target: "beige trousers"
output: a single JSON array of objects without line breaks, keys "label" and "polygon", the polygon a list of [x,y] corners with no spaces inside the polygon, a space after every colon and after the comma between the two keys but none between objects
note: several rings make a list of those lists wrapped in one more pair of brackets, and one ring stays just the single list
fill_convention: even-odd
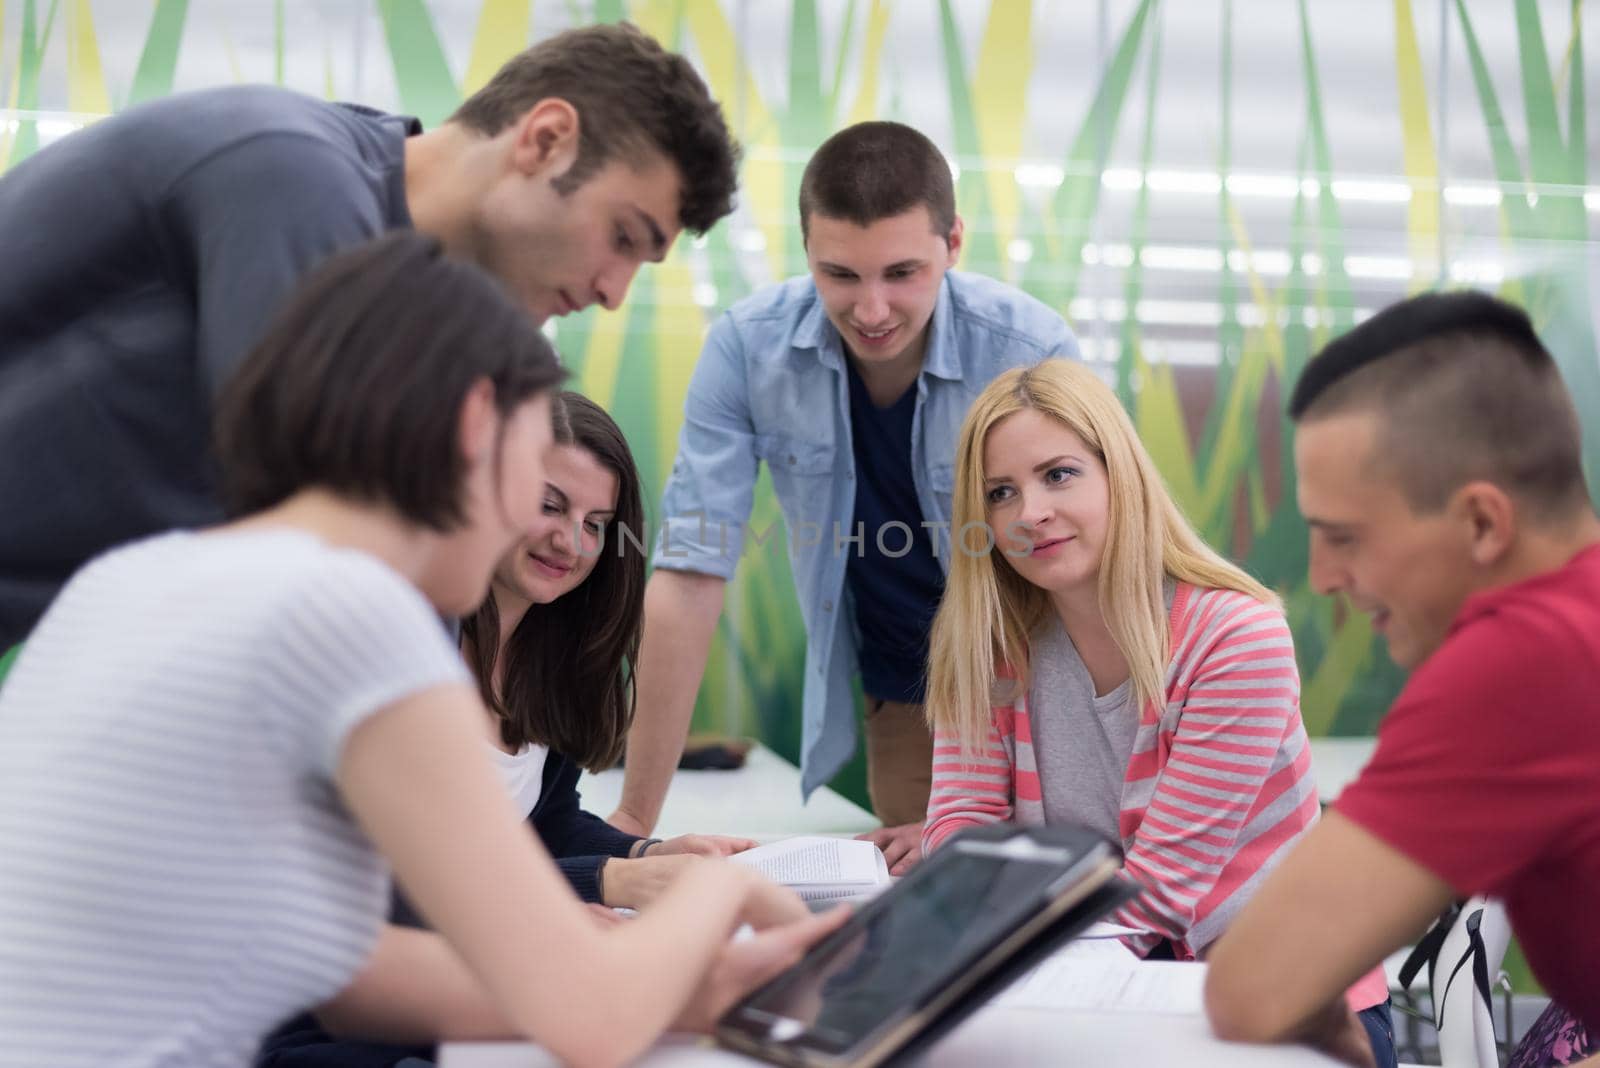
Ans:
[{"label": "beige trousers", "polygon": [[923,718],[923,706],[868,698],[866,702],[865,725],[868,791],[874,813],[887,826],[924,822],[931,785],[932,735]]}]

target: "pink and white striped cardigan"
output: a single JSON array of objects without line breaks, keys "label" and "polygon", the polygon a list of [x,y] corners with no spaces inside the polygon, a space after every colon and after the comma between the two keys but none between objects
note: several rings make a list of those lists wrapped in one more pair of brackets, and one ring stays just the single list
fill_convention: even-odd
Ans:
[{"label": "pink and white striped cardigan", "polygon": [[[1125,872],[1144,892],[1114,915],[1114,921],[1152,933],[1128,942],[1143,955],[1162,937],[1172,940],[1179,959],[1192,959],[1220,935],[1262,879],[1319,814],[1308,741],[1299,710],[1299,680],[1290,632],[1281,611],[1241,593],[1179,584],[1170,610],[1171,656],[1166,676],[1164,705],[1144,707],[1121,794],[1119,827]],[[956,738],[936,730],[932,787],[922,849],[928,853],[962,828],[1007,820],[1030,826],[1044,823],[1041,787],[1033,750],[1026,691],[996,708],[986,750],[963,762]],[[1350,989],[1349,1004],[1357,1010],[1381,1003],[1388,995],[1382,970],[1375,970]]]}]

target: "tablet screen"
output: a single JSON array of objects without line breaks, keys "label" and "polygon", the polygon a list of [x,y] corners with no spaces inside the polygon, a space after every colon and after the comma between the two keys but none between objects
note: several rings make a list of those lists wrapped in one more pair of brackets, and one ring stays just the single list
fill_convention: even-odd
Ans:
[{"label": "tablet screen", "polygon": [[967,852],[954,842],[896,888],[892,909],[869,905],[853,923],[815,949],[802,963],[753,995],[740,1006],[737,1014],[748,1024],[766,1030],[769,1038],[782,1043],[804,1036],[806,1046],[833,1053],[850,1050],[879,1027],[910,1012],[946,986],[1037,911],[1052,884],[1058,884],[1074,858],[1069,851],[1051,849],[1048,857],[1006,858],[989,851]]}]

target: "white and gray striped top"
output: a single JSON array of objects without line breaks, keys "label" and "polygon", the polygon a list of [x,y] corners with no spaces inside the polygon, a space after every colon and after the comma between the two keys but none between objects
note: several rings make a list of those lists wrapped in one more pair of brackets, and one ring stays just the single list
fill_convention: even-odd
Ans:
[{"label": "white and gray striped top", "polygon": [[157,536],[100,557],[75,575],[37,627],[0,693],[0,1065],[189,1066],[247,1064],[261,1035],[292,1012],[320,1003],[347,985],[373,945],[387,908],[388,870],[341,803],[333,779],[343,741],[366,716],[400,698],[443,683],[469,685],[468,674],[429,603],[404,578],[368,554],[330,548],[307,533],[279,530]]}]

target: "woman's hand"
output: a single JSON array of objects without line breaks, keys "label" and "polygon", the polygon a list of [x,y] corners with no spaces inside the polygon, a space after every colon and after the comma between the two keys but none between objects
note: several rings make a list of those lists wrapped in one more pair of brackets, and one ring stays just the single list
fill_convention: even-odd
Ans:
[{"label": "woman's hand", "polygon": [[600,899],[606,906],[639,909],[644,908],[658,896],[688,867],[700,862],[700,858],[690,854],[671,856],[658,856],[653,849],[649,856],[634,859],[614,858],[606,862],[600,874]]},{"label": "woman's hand", "polygon": [[720,954],[683,1011],[672,1026],[674,1030],[708,1032],[725,1012],[746,995],[799,960],[808,948],[843,924],[853,910],[842,904],[824,914],[812,916],[766,930],[748,938],[729,943]]},{"label": "woman's hand", "polygon": [[790,922],[808,916],[809,911],[796,893],[771,881],[753,869],[688,854],[657,856],[650,856],[629,860],[619,858],[608,861],[601,872],[601,901],[611,907],[645,908],[684,872],[702,864],[715,864],[726,871],[726,877],[744,881],[744,900],[739,915],[740,921],[759,929]]},{"label": "woman's hand", "polygon": [[755,841],[746,838],[717,835],[688,834],[651,844],[640,856],[682,855],[686,854],[710,857],[724,857],[745,851],[758,845]]}]

